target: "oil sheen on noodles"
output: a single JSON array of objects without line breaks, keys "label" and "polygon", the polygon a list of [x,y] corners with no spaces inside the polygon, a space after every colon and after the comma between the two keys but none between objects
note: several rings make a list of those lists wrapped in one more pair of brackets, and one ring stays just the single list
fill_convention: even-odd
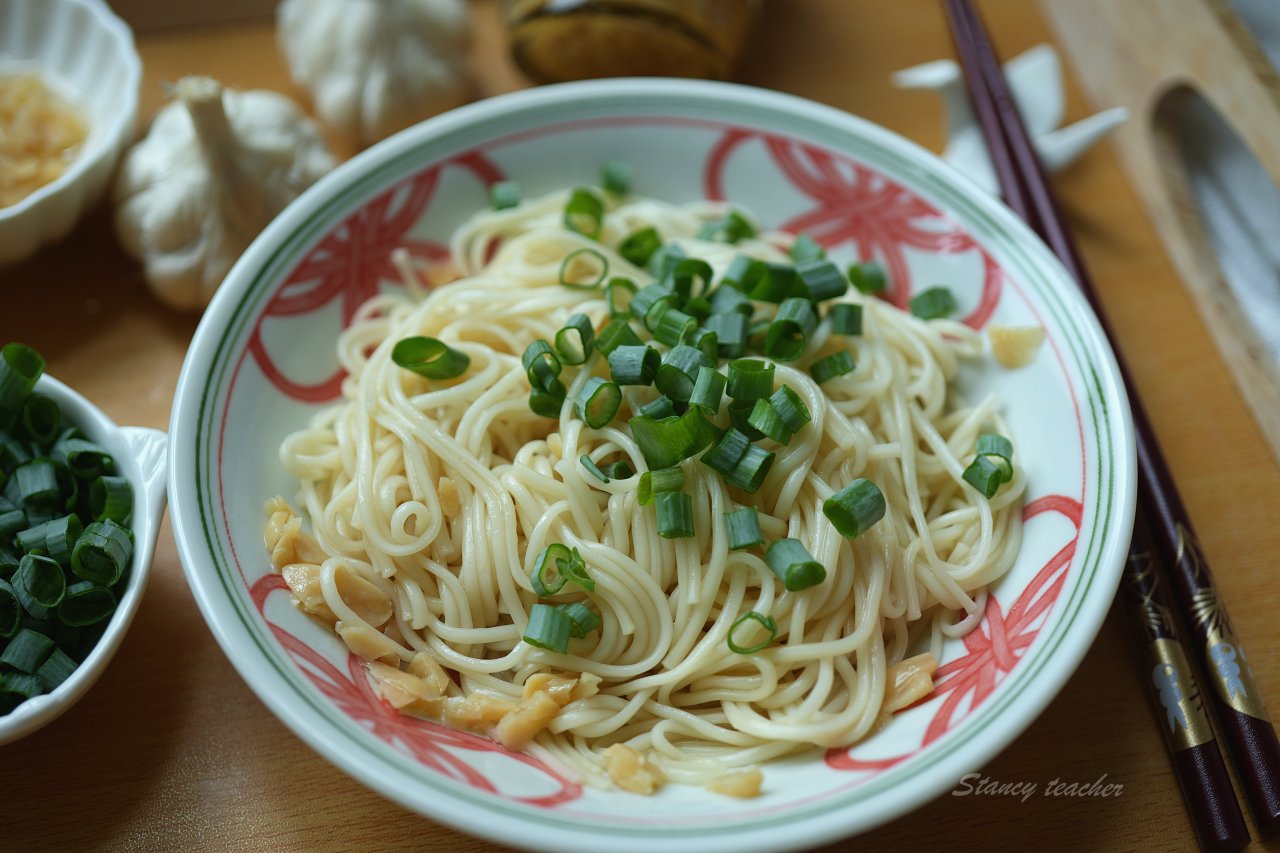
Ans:
[{"label": "oil sheen on noodles", "polygon": [[[625,455],[638,473],[646,468],[625,418],[655,392],[628,386],[619,416],[602,429],[589,428],[574,412],[572,400],[601,357],[595,353],[576,375],[558,420],[533,413],[521,353],[534,339],[551,339],[572,313],[585,312],[599,330],[608,313],[599,291],[572,290],[558,284],[563,257],[583,246],[603,252],[612,275],[652,280],[613,250],[626,235],[648,224],[722,273],[736,253],[786,261],[775,234],[728,245],[694,237],[722,209],[706,203],[681,206],[640,198],[610,202],[599,243],[563,227],[564,192],[474,216],[452,238],[457,282],[378,297],[363,306],[336,346],[347,377],[342,401],[283,442],[281,462],[301,482],[298,497],[316,539],[280,544],[281,531],[298,520],[277,503],[276,558],[302,607],[334,626],[403,709],[489,730],[519,702],[534,674],[585,675],[527,730],[528,748],[598,784],[649,790],[633,779],[637,766],[655,779],[706,785],[736,767],[755,775],[756,765],[800,750],[853,744],[883,725],[889,714],[931,689],[932,660],[945,637],[962,635],[979,620],[986,587],[1011,567],[1021,542],[1021,471],[989,501],[961,479],[980,432],[1005,432],[992,399],[966,406],[948,389],[962,359],[983,357],[979,334],[957,321],[924,321],[852,290],[840,300],[864,303],[863,334],[828,338],[821,326],[801,360],[776,366],[776,381],[798,391],[813,419],[783,447],[758,493],[744,496],[696,458],[683,463],[698,535],[667,540],[657,534],[653,508],[637,505],[637,476],[601,484],[577,461],[583,453],[598,461]],[[536,555],[554,542],[579,549],[597,586],[589,599],[602,616],[601,628],[560,655],[521,642],[536,598],[529,578]],[[722,514],[748,503],[757,506],[765,539],[798,538],[829,573],[822,584],[800,592],[786,592],[756,549],[729,551]],[[822,501],[858,476],[873,480],[888,501],[885,518],[856,540],[843,538],[821,512]],[[469,355],[471,367],[457,380],[431,381],[396,366],[389,355],[398,339],[430,335]],[[752,609],[777,621],[777,640],[755,655],[735,654],[725,642],[732,622]],[[851,347],[857,369],[818,387],[806,367],[841,346]],[[447,713],[469,696],[480,698],[469,714]]]}]

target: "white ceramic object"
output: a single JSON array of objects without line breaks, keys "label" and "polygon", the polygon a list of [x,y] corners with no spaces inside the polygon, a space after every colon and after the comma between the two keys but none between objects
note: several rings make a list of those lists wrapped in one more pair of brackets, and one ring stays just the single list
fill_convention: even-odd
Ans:
[{"label": "white ceramic object", "polygon": [[12,263],[68,233],[83,212],[103,194],[121,153],[133,137],[142,67],[130,29],[99,0],[0,0],[0,75],[38,71],[48,85],[79,109],[88,122],[89,133],[79,154],[61,176],[15,204],[0,208],[0,264]]},{"label": "white ceramic object", "polygon": [[[1004,64],[1004,69],[1013,97],[1042,162],[1051,173],[1063,169],[1128,118],[1128,110],[1119,107],[1104,110],[1066,127],[1059,127],[1064,114],[1064,97],[1060,61],[1054,47],[1041,43]],[[892,79],[898,87],[935,90],[944,101],[947,138],[942,158],[993,195],[1000,194],[997,177],[965,89],[960,66],[947,58],[895,72]]]},{"label": "white ceramic object", "polygon": [[130,526],[134,534],[134,553],[124,592],[102,636],[86,658],[69,678],[55,690],[24,702],[7,715],[0,716],[0,746],[25,736],[50,723],[76,703],[99,678],[110,662],[135,616],[149,580],[155,543],[166,503],[167,439],[165,433],[147,428],[118,426],[85,398],[57,380],[46,375],[40,378],[35,390],[53,399],[65,417],[113,456],[119,473],[128,479],[133,488],[134,502]]},{"label": "white ceramic object", "polygon": [[[920,147],[867,122],[806,100],[740,86],[683,80],[608,80],[544,87],[472,104],[406,130],[339,167],[286,209],[243,255],[205,313],[184,363],[171,420],[171,516],[184,567],[199,607],[229,658],[254,691],[298,736],[358,780],[424,815],[507,844],[547,850],[686,853],[776,851],[812,846],[889,820],[948,790],[1010,743],[1053,698],[1089,648],[1114,595],[1128,545],[1134,510],[1134,445],[1126,398],[1110,351],[1094,317],[1055,258],[1008,210]],[[334,340],[344,321],[372,293],[399,286],[388,254],[399,245],[422,257],[444,258],[452,228],[487,201],[487,185],[510,177],[530,197],[564,186],[593,183],[606,157],[630,163],[636,192],[680,202],[720,197],[755,213],[765,226],[807,231],[838,261],[878,257],[890,272],[893,302],[941,281],[952,288],[967,323],[1042,324],[1047,341],[1030,367],[1010,371],[985,360],[962,370],[959,389],[973,400],[989,389],[999,394],[1028,482],[1024,544],[1013,570],[991,590],[978,631],[947,644],[934,695],[851,749],[813,752],[766,766],[763,795],[745,802],[674,784],[652,798],[589,788],[533,757],[506,753],[487,739],[397,714],[378,698],[362,665],[332,633],[294,608],[279,576],[271,573],[261,534],[265,499],[297,492],[278,462],[278,442],[341,392]]]}]

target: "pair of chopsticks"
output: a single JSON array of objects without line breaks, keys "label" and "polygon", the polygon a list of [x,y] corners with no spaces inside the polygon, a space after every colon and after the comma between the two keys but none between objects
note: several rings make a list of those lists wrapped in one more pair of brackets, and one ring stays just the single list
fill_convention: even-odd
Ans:
[{"label": "pair of chopsticks", "polygon": [[[1172,762],[1200,843],[1205,849],[1238,849],[1249,842],[1248,832],[1182,642],[1174,612],[1180,612],[1194,639],[1191,645],[1208,682],[1210,703],[1260,831],[1267,834],[1280,831],[1280,743],[1265,711],[1238,638],[1234,634],[1205,559],[1131,377],[1117,349],[1117,362],[1129,393],[1137,441],[1140,510],[1125,572],[1126,596],[1143,631],[1149,681]],[[943,0],[966,82],[1006,203],[1040,235],[1080,286],[1113,346],[1116,340],[1022,121],[987,34],[970,0]]]}]

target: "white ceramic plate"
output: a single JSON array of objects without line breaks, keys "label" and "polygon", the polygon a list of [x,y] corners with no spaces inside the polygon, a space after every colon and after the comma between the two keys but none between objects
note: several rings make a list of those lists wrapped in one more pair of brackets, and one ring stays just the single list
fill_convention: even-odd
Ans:
[{"label": "white ceramic plate", "polygon": [[[171,426],[173,519],[184,566],[200,607],[233,664],[268,706],[305,741],[359,780],[424,815],[509,844],[558,851],[775,851],[808,846],[884,822],[948,789],[1014,739],[1057,693],[1091,643],[1116,589],[1134,514],[1134,456],[1129,412],[1112,357],[1092,315],[1050,253],[1013,216],[923,150],[878,127],[808,101],[738,86],[682,81],[623,80],[548,87],[485,101],[429,121],[380,144],[322,180],[276,220],[234,268],[197,330],[181,377]],[[377,699],[360,665],[334,636],[293,610],[279,578],[269,573],[260,533],[264,499],[297,490],[276,462],[278,442],[339,390],[333,338],[362,299],[396,282],[387,254],[401,244],[425,256],[442,257],[452,227],[485,203],[488,182],[514,177],[528,196],[594,180],[605,157],[630,162],[636,191],[674,201],[722,197],[753,211],[768,226],[808,231],[840,259],[877,256],[887,265],[901,302],[911,290],[943,282],[955,290],[968,323],[1040,324],[1049,336],[1033,365],[1017,371],[978,366],[961,377],[971,395],[990,388],[1000,393],[1029,483],[1024,547],[1012,572],[992,591],[980,629],[948,646],[935,693],[864,744],[769,765],[762,797],[743,802],[676,785],[651,798],[584,788],[555,768],[503,751],[487,740],[397,715]]]}]

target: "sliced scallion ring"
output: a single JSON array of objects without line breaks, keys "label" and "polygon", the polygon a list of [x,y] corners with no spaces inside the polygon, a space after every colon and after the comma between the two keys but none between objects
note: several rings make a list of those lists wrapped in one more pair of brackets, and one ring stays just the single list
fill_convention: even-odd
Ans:
[{"label": "sliced scallion ring", "polygon": [[398,341],[392,351],[392,361],[398,366],[428,378],[437,379],[448,379],[463,375],[470,363],[470,357],[463,352],[453,349],[436,338],[424,336],[414,336]]},{"label": "sliced scallion ring", "polygon": [[885,515],[886,505],[884,495],[874,483],[864,478],[857,478],[823,502],[823,512],[839,533],[847,538],[856,538],[876,524]]},{"label": "sliced scallion ring", "polygon": [[[729,649],[736,654],[745,655],[755,654],[770,646],[776,638],[777,632],[776,623],[772,616],[761,614],[755,611],[750,611],[738,617],[731,625],[726,640]],[[759,642],[748,646],[741,646],[735,641],[735,636],[748,623],[754,623],[764,629],[767,633],[766,638]]]}]

